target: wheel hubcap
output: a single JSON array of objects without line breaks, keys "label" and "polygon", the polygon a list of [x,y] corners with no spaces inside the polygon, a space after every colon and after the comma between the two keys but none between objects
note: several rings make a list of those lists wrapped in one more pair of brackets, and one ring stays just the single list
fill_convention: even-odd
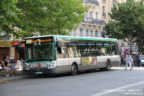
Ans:
[{"label": "wheel hubcap", "polygon": [[76,66],[72,66],[72,72],[73,74],[77,74],[77,67]]}]

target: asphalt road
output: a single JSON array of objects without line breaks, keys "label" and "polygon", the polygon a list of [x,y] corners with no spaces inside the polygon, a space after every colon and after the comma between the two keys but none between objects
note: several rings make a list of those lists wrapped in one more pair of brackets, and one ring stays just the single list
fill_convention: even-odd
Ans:
[{"label": "asphalt road", "polygon": [[122,69],[114,69],[110,71],[102,71],[82,73],[78,75],[74,76],[66,75],[62,76],[50,77],[36,77],[26,78],[22,80],[14,81],[6,83],[0,84],[0,96],[144,96],[144,70],[137,70],[129,71],[125,71]]}]

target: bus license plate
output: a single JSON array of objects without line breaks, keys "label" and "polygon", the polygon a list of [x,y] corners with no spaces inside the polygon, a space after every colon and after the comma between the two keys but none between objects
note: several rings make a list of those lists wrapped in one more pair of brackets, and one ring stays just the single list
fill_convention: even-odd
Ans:
[{"label": "bus license plate", "polygon": [[35,72],[35,74],[42,74],[44,72]]}]

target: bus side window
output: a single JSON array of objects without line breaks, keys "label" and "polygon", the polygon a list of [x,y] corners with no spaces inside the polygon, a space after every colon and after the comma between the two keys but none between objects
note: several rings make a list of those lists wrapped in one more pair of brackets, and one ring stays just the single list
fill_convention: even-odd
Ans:
[{"label": "bus side window", "polygon": [[118,54],[117,49],[117,47],[115,43],[112,43],[112,55],[117,55]]},{"label": "bus side window", "polygon": [[105,49],[103,47],[103,43],[99,42],[100,43],[96,43],[97,55],[98,56],[104,56],[105,54]]},{"label": "bus side window", "polygon": [[109,55],[107,56],[111,55],[111,52],[112,48],[111,43],[104,43],[104,46],[106,55]]},{"label": "bus side window", "polygon": [[106,55],[106,48],[101,48],[101,55],[104,56]]},{"label": "bus side window", "polygon": [[76,47],[78,48],[78,49],[80,53],[80,56],[83,57],[87,56],[88,52],[88,46],[86,45],[81,45]]},{"label": "bus side window", "polygon": [[71,46],[70,48],[69,46],[68,50],[69,58],[73,58],[74,56],[74,54]]},{"label": "bus side window", "polygon": [[73,46],[68,48],[68,53],[70,58],[74,58],[78,57],[78,54],[76,46]]},{"label": "bus side window", "polygon": [[58,58],[68,58],[68,52],[67,48],[63,47],[61,49],[61,53],[58,53]]},{"label": "bus side window", "polygon": [[74,45],[74,47],[72,47],[74,55],[74,57],[78,57],[77,49]]},{"label": "bus side window", "polygon": [[63,53],[61,51],[61,47],[57,47],[57,51],[59,55],[60,54]]},{"label": "bus side window", "polygon": [[78,57],[81,57],[81,53],[79,48],[77,48]]}]

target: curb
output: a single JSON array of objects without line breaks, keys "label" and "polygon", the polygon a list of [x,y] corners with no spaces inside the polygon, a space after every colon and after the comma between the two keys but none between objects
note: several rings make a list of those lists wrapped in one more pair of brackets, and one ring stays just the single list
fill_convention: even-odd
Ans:
[{"label": "curb", "polygon": [[[144,67],[133,67],[133,71],[134,70],[144,71]],[[124,67],[113,67],[110,69],[120,70],[124,70],[126,68]],[[128,68],[129,70],[129,67]]]},{"label": "curb", "polygon": [[3,83],[7,83],[11,81],[15,81],[23,79],[29,76],[15,76],[13,77],[2,77],[2,79],[0,79],[0,84]]},{"label": "curb", "polygon": [[9,77],[5,77],[4,74],[1,74],[0,77],[0,85],[2,83],[6,83],[12,81],[20,80],[25,78],[29,76],[25,75],[22,71],[18,71],[15,73],[17,74]]}]

